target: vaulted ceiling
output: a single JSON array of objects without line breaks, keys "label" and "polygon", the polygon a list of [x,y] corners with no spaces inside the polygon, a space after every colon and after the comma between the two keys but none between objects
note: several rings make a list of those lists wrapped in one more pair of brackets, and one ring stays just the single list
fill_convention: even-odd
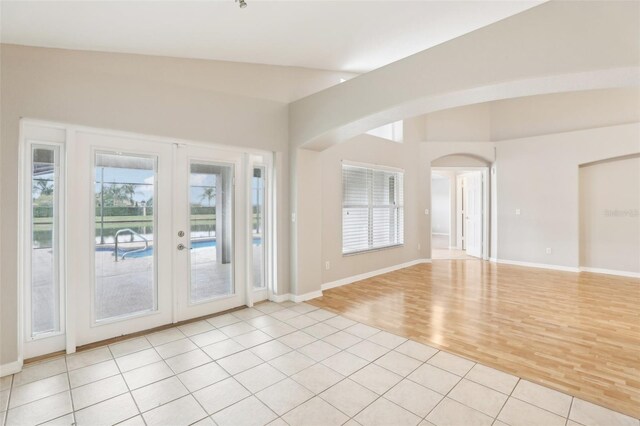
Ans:
[{"label": "vaulted ceiling", "polygon": [[542,0],[492,1],[282,1],[247,0],[248,7],[241,9],[231,0],[191,1],[3,1],[1,5],[1,36],[4,43],[71,49],[145,54],[292,66],[363,73],[370,71],[516,14],[540,4]]}]

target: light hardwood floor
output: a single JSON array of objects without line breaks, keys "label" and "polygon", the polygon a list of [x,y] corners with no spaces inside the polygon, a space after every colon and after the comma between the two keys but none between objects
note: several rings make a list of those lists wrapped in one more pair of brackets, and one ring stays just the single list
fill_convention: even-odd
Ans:
[{"label": "light hardwood floor", "polygon": [[438,260],[431,264],[422,264],[326,291],[323,296],[307,303],[339,313],[347,317],[466,357],[507,372],[635,417],[640,417],[640,279],[627,278],[588,273],[574,273],[496,264],[482,261]]}]

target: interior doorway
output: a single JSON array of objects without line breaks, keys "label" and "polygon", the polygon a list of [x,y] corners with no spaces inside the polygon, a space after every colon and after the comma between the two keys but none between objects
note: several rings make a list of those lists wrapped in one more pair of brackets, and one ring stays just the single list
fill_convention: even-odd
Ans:
[{"label": "interior doorway", "polygon": [[431,174],[431,239],[432,259],[476,260],[481,259],[488,259],[488,167],[433,167]]}]

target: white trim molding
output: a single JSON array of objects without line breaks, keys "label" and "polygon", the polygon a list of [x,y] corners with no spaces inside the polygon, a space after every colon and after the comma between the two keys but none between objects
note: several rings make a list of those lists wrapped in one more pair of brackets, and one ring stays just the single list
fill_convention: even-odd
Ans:
[{"label": "white trim molding", "polygon": [[291,300],[291,295],[290,293],[286,293],[284,294],[279,295],[275,294],[272,294],[269,299],[270,300],[277,303],[280,303]]},{"label": "white trim molding", "polygon": [[396,265],[357,275],[326,283],[321,285],[321,289],[300,295],[288,293],[280,295],[271,295],[270,300],[279,303],[289,300],[298,303],[310,300],[315,298],[322,297],[322,291],[345,285],[379,275],[416,265],[416,264],[431,263],[431,259],[417,259],[412,261]]},{"label": "white trim molding", "polygon": [[548,269],[569,272],[574,272],[576,273],[580,272],[580,268],[567,266],[548,264],[529,262],[515,261],[511,260],[499,259],[494,259],[491,261],[501,264],[505,264],[517,266],[522,266],[535,268]]},{"label": "white trim molding", "polygon": [[291,294],[290,296],[290,300],[296,303],[304,302],[305,301],[320,297],[323,295],[322,290],[319,290],[311,292],[300,295],[295,295]]},{"label": "white trim molding", "polygon": [[427,263],[431,263],[431,259],[417,259],[412,261],[392,266],[353,276],[322,284],[321,289],[326,290],[333,288],[338,287],[369,278],[402,269],[418,264]]},{"label": "white trim molding", "polygon": [[8,375],[13,374],[19,373],[22,369],[23,365],[23,361],[22,360],[18,360],[13,362],[5,364],[1,364],[0,367],[0,377],[3,377]]},{"label": "white trim molding", "polygon": [[313,299],[322,296],[322,290],[319,290],[299,295],[288,293],[280,295],[271,295],[270,300],[274,302],[279,303],[287,301],[292,301],[298,303]]},{"label": "white trim molding", "polygon": [[633,278],[640,278],[640,272],[634,272],[626,271],[614,270],[599,268],[584,267],[580,267],[580,272],[585,272],[603,274],[619,276]]}]

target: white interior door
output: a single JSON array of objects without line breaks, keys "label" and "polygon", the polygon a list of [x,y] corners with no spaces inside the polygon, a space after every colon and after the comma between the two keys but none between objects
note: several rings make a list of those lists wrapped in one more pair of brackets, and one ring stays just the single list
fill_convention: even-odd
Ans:
[{"label": "white interior door", "polygon": [[464,182],[465,179],[463,175],[456,175],[456,195],[455,193],[456,200],[456,248],[460,250],[464,250],[465,248],[464,234],[466,226],[465,213],[465,207]]},{"label": "white interior door", "polygon": [[154,141],[82,131],[78,131],[68,149],[68,237],[67,251],[69,264],[68,279],[73,285],[68,299],[76,302],[69,306],[68,316],[73,318],[77,346],[172,323],[172,311],[171,270],[173,251],[171,236],[172,176],[173,159],[171,145]]},{"label": "white interior door", "polygon": [[465,247],[468,255],[476,257],[482,257],[482,213],[483,209],[482,192],[482,176],[481,172],[473,172],[465,175],[465,189],[466,193],[465,220],[466,227],[464,235],[465,237]]},{"label": "white interior door", "polygon": [[176,285],[177,322],[222,311],[246,304],[246,262],[248,227],[246,209],[247,191],[242,190],[246,187],[246,159],[242,153],[196,146],[178,145],[175,149],[176,159],[173,250],[175,255],[174,281]]}]

